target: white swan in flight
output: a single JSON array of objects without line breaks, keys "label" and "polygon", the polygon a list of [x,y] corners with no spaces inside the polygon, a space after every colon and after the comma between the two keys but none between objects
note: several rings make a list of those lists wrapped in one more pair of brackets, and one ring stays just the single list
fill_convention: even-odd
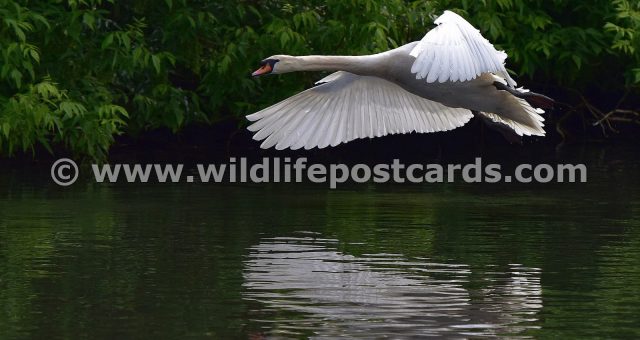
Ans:
[{"label": "white swan in flight", "polygon": [[302,56],[274,55],[262,61],[261,67],[251,75],[279,74],[297,71],[337,71],[317,82],[315,86],[247,117],[253,123],[247,128],[255,133],[254,140],[263,140],[261,148],[292,149],[334,146],[361,138],[372,138],[391,134],[416,132],[423,133],[451,130],[467,123],[475,114],[501,128],[519,135],[544,135],[542,109],[553,106],[553,99],[516,87],[516,83],[509,75],[504,66],[507,53],[499,51],[462,17],[449,10],[434,21],[438,25],[426,34],[423,39],[379,54],[360,56]]}]

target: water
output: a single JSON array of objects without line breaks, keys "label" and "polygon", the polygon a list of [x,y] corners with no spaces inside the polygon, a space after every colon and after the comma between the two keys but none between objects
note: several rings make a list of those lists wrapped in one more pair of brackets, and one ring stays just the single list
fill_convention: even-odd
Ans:
[{"label": "water", "polygon": [[189,185],[79,184],[63,189],[49,183],[46,169],[32,173],[7,169],[0,184],[0,338],[180,338],[251,339],[274,338],[408,338],[428,335],[450,337],[640,337],[640,304],[640,162],[632,150],[595,149],[580,157],[589,165],[589,184],[535,184],[347,185],[332,191],[321,185]]}]

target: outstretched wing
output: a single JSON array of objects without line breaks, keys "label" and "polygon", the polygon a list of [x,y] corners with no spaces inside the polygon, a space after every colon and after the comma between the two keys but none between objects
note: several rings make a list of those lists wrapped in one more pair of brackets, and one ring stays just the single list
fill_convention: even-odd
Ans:
[{"label": "outstretched wing", "polygon": [[516,83],[508,74],[504,66],[507,55],[504,51],[497,51],[491,43],[482,36],[480,32],[460,16],[450,11],[446,11],[434,21],[438,26],[428,32],[420,42],[411,50],[410,55],[416,58],[410,71],[416,74],[416,79],[426,79],[427,83],[453,81],[467,81],[473,79],[486,72],[491,72],[505,78],[510,87],[515,87]]},{"label": "outstretched wing", "polygon": [[333,146],[359,138],[370,138],[399,133],[444,131],[464,125],[472,117],[472,113],[466,109],[449,107],[411,94],[395,84],[376,77],[360,76],[340,70],[319,81],[316,86],[295,95],[261,111],[247,116],[249,120],[255,122],[247,128],[256,132],[253,139],[265,141],[260,146],[266,149],[275,145],[277,149],[295,149]]}]

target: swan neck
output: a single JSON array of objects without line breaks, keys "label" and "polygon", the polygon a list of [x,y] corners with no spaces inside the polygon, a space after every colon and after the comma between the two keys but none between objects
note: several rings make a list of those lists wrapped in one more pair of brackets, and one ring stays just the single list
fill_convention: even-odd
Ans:
[{"label": "swan neck", "polygon": [[376,59],[373,54],[368,56],[305,56],[297,57],[299,71],[345,71],[360,75],[375,75],[378,70]]}]

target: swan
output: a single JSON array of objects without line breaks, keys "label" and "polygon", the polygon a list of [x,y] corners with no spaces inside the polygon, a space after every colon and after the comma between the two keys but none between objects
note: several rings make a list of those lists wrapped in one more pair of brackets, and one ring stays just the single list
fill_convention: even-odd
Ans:
[{"label": "swan", "polygon": [[422,39],[382,53],[359,56],[304,56],[274,55],[263,60],[252,76],[303,71],[335,71],[319,81],[313,87],[246,117],[252,124],[247,128],[254,133],[253,140],[262,141],[261,148],[294,149],[334,146],[361,138],[370,138],[393,134],[417,132],[422,133],[452,130],[465,124],[475,115],[520,137],[524,135],[545,136],[542,113],[553,106],[553,99],[517,87],[505,68],[506,53],[498,50],[475,28],[460,16],[450,11],[446,11],[434,21],[437,26],[428,32]]}]

